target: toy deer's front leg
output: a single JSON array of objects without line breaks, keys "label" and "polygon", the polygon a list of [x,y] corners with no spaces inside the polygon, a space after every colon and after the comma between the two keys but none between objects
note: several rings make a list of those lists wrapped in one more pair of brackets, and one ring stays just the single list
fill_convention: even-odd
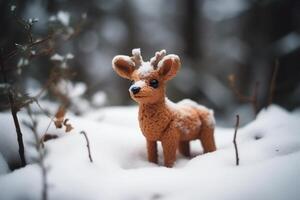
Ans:
[{"label": "toy deer's front leg", "polygon": [[158,164],[156,163],[158,163],[157,154],[157,143],[158,142],[154,141],[147,140],[147,145],[148,161],[151,162]]},{"label": "toy deer's front leg", "polygon": [[176,159],[176,151],[178,147],[179,140],[179,136],[176,132],[172,132],[171,130],[167,132],[166,132],[161,141],[162,143],[164,159],[164,164],[165,166],[170,168],[173,167],[174,164]]}]

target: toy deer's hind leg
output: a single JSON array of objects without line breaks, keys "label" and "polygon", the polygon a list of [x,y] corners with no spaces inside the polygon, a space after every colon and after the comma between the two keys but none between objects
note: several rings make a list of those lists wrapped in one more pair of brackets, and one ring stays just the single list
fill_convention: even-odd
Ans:
[{"label": "toy deer's hind leg", "polygon": [[156,163],[158,163],[157,154],[157,143],[158,142],[154,141],[147,140],[147,145],[148,161],[151,162],[158,164]]},{"label": "toy deer's hind leg", "polygon": [[179,151],[183,156],[190,157],[190,148],[189,141],[180,141],[179,144]]},{"label": "toy deer's hind leg", "polygon": [[200,136],[200,140],[204,150],[204,153],[216,151],[216,147],[214,137],[214,127],[203,126],[201,130]]},{"label": "toy deer's hind leg", "polygon": [[162,143],[164,159],[164,165],[167,167],[173,167],[174,163],[176,159],[176,151],[178,147],[179,137],[175,134],[166,133],[164,137],[162,139]]}]

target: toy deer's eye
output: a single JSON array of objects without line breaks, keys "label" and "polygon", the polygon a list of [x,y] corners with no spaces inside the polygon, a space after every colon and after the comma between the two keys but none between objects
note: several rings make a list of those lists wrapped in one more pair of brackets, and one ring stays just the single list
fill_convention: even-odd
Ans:
[{"label": "toy deer's eye", "polygon": [[149,84],[150,86],[154,88],[158,88],[159,84],[158,80],[154,79],[152,79]]},{"label": "toy deer's eye", "polygon": [[131,80],[130,83],[132,85],[136,82],[133,80]]}]

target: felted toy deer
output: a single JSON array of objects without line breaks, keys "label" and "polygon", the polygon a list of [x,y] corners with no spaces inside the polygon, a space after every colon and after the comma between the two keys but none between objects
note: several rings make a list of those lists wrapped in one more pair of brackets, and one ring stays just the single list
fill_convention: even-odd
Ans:
[{"label": "felted toy deer", "polygon": [[214,139],[214,131],[215,123],[213,111],[190,100],[185,100],[181,101],[176,104],[167,99],[165,95],[166,89],[165,84],[175,76],[181,65],[179,57],[173,54],[167,55],[165,50],[158,51],[152,59],[148,62],[144,62],[141,55],[140,49],[132,49],[132,57],[121,55],[115,56],[112,61],[112,67],[119,76],[131,80],[132,84],[129,89],[131,98],[139,104],[139,112],[138,116],[140,128],[146,139],[147,145],[148,160],[154,163],[158,163],[157,154],[157,142],[161,141],[164,159],[164,165],[167,167],[172,167],[176,159],[176,150],[179,149],[179,152],[185,156],[190,157],[190,149],[189,142],[192,140],[200,139],[205,153],[215,151],[216,147]]}]

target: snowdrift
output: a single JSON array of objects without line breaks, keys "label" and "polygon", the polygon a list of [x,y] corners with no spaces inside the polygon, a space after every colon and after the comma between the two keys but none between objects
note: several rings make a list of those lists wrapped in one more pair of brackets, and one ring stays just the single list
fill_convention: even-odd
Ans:
[{"label": "snowdrift", "polygon": [[[300,112],[289,112],[274,105],[260,112],[254,121],[238,130],[237,140],[240,157],[240,166],[235,166],[235,154],[232,142],[234,129],[217,127],[215,134],[218,151],[203,155],[199,140],[191,143],[192,158],[188,159],[179,155],[174,168],[170,169],[162,166],[162,148],[159,149],[160,165],[147,163],[145,141],[138,128],[137,113],[137,107],[119,107],[105,108],[80,117],[71,114],[67,116],[75,129],[68,133],[64,133],[52,125],[47,133],[59,134],[59,138],[46,143],[47,152],[46,163],[48,167],[49,199],[117,199],[162,199],[166,200],[199,199],[252,199],[273,199],[300,199]],[[18,162],[18,150],[15,131],[10,113],[0,113],[0,199],[41,199],[41,170],[34,160],[37,151],[30,144],[33,140],[33,135],[26,127],[22,125],[26,150],[26,156],[29,163],[26,167],[11,172],[7,166]],[[94,162],[90,163],[87,153],[86,144],[83,135],[79,134],[80,130],[85,130],[89,138]],[[38,127],[39,133],[43,134],[49,122],[48,118],[42,115],[38,117],[39,123]],[[19,113],[20,119],[28,120],[26,114]]]}]

